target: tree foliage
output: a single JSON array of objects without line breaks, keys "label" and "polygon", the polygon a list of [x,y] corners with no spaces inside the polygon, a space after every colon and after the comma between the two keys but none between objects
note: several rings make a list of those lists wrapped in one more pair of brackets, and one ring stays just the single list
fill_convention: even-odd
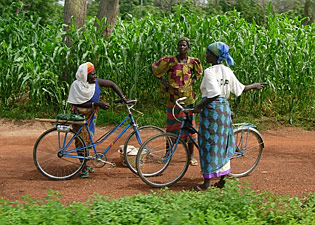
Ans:
[{"label": "tree foliage", "polygon": [[[0,104],[8,106],[19,100],[24,102],[26,96],[34,107],[52,105],[64,107],[68,86],[79,64],[88,60],[94,63],[100,77],[116,81],[129,97],[134,98],[145,99],[160,104],[162,96],[159,91],[159,85],[152,77],[148,70],[148,65],[163,55],[176,53],[174,40],[183,35],[190,37],[192,42],[191,54],[202,59],[204,55],[204,49],[210,41],[221,40],[227,42],[230,46],[236,61],[235,71],[244,83],[249,83],[253,81],[268,80],[270,87],[269,91],[264,92],[262,96],[253,94],[243,102],[236,102],[250,112],[260,114],[276,116],[289,114],[291,121],[300,111],[314,119],[314,57],[310,57],[314,51],[314,26],[302,26],[300,17],[289,18],[287,15],[267,14],[265,26],[247,22],[241,12],[231,11],[224,13],[223,5],[216,4],[216,9],[221,15],[210,14],[210,6],[194,8],[194,2],[190,1],[183,4],[175,4],[170,12],[161,10],[159,15],[148,15],[140,18],[127,14],[124,19],[119,18],[113,34],[109,39],[105,39],[100,31],[94,25],[96,21],[102,27],[102,22],[93,17],[88,19],[84,27],[76,30],[74,25],[69,28],[74,32],[69,32],[70,37],[73,41],[73,45],[67,46],[63,45],[62,38],[66,33],[60,23],[52,26],[48,24],[41,25],[42,19],[37,13],[25,10],[21,4],[14,4],[7,8],[0,18]],[[134,10],[139,10],[156,7],[152,2],[134,5]],[[61,77],[69,78],[66,83]],[[205,9],[209,13],[202,13]]]},{"label": "tree foliage", "polygon": [[[296,17],[302,18],[306,15],[310,17],[306,22],[310,23],[315,20],[315,0],[240,0],[164,0],[119,0],[119,16],[123,19],[129,19],[132,17],[141,18],[149,15],[153,15],[156,17],[163,17],[168,14],[176,12],[180,8],[185,12],[189,14],[207,15],[212,16],[219,15],[236,10],[244,18],[249,22],[254,22],[258,24],[265,24],[264,15],[266,10],[266,6],[271,2],[270,13],[275,14],[285,13],[289,18],[293,19]],[[15,2],[16,8],[10,8],[11,13],[18,13],[21,9],[21,3],[24,4],[23,10],[35,12],[41,17],[40,24],[51,24],[57,21],[62,21],[63,17],[63,6],[58,4],[59,0],[0,0],[0,6],[3,10],[0,13],[1,16],[4,10],[8,10],[10,5]],[[87,17],[96,17],[100,4],[100,0],[88,0],[87,9]],[[305,11],[305,7],[308,2],[309,1],[309,5]]]},{"label": "tree foliage", "polygon": [[307,10],[309,17],[315,10],[315,0],[276,0],[271,1],[267,0],[209,0],[205,1],[201,0],[131,0],[133,1],[125,0],[120,0],[120,13],[123,19],[128,17],[125,15],[131,15],[138,18],[148,15],[148,12],[157,16],[163,17],[167,14],[176,12],[179,7],[188,13],[202,15],[221,15],[235,10],[240,13],[243,18],[249,22],[254,22],[258,24],[265,24],[265,18],[264,18],[268,4],[271,3],[270,13],[274,14],[277,13],[286,13],[288,17],[293,19],[296,17],[302,18],[306,15],[305,6],[309,1],[310,5]]},{"label": "tree foliage", "polygon": [[[314,79],[315,67],[314,57],[309,57],[314,51],[315,45],[314,26],[302,26],[299,19],[292,20],[283,15],[275,15],[267,16],[266,26],[259,26],[254,23],[249,23],[236,12],[219,16],[207,16],[187,15],[178,9],[177,13],[166,16],[162,19],[151,16],[138,19],[133,17],[131,21],[118,19],[113,35],[109,39],[105,39],[101,31],[94,26],[96,18],[88,20],[84,27],[77,30],[71,25],[69,34],[74,43],[70,46],[66,46],[61,40],[65,33],[62,25],[52,26],[42,26],[38,23],[39,17],[35,16],[30,20],[25,13],[7,15],[0,18],[0,93],[0,104],[12,107],[18,100],[33,106],[32,110],[52,105],[59,109],[67,107],[65,101],[69,86],[79,65],[84,62],[89,61],[93,62],[100,78],[112,80],[120,86],[126,96],[138,99],[142,102],[149,102],[158,107],[163,100],[163,96],[160,91],[160,84],[153,78],[147,66],[162,56],[176,53],[176,40],[181,36],[188,36],[191,40],[192,46],[190,55],[200,58],[205,65],[205,49],[208,44],[214,41],[223,41],[229,44],[235,63],[233,69],[242,83],[248,84],[257,81],[267,81],[269,85],[264,92],[255,92],[246,94],[246,98],[240,98],[230,99],[236,111],[242,111],[259,116],[263,114],[268,116],[288,115],[291,122],[302,113],[309,118],[314,118]],[[106,97],[109,102],[116,97],[107,92]],[[200,99],[200,92],[196,92],[196,100]],[[63,76],[69,78],[66,82],[60,78]]]},{"label": "tree foliage", "polygon": [[40,23],[43,24],[51,24],[59,21],[63,19],[63,6],[59,4],[58,5],[58,0],[19,0],[21,1],[13,0],[1,0],[0,3],[0,8],[2,9],[0,12],[1,17],[3,15],[5,11],[9,11],[10,13],[15,14],[21,13],[21,11],[32,12],[38,14],[41,18]]}]

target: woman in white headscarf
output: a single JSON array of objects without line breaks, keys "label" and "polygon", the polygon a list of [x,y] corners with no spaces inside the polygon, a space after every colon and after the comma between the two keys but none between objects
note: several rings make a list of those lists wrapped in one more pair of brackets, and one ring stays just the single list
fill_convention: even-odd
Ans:
[{"label": "woman in white headscarf", "polygon": [[240,96],[242,93],[252,89],[260,90],[264,87],[265,83],[254,83],[250,85],[244,85],[238,81],[238,80],[231,69],[221,63],[223,60],[227,60],[228,65],[234,65],[234,61],[229,52],[229,46],[222,42],[214,42],[208,46],[206,54],[206,62],[213,65],[204,71],[204,76],[200,87],[202,94],[202,101],[200,104],[196,105],[194,111],[200,113],[200,122],[198,134],[200,164],[204,180],[203,184],[194,186],[194,190],[199,191],[206,190],[210,185],[210,179],[214,177],[221,177],[219,182],[214,185],[215,187],[223,188],[225,183],[224,177],[230,172],[230,160],[235,150],[235,141],[233,131],[230,106],[228,100],[231,91],[235,96]]},{"label": "woman in white headscarf", "polygon": [[[126,103],[126,99],[117,85],[113,82],[109,80],[105,80],[97,78],[94,66],[91,62],[87,62],[80,65],[76,73],[76,79],[71,85],[71,86],[67,102],[73,105],[71,107],[71,112],[74,113],[84,115],[88,122],[91,133],[94,137],[97,112],[98,108],[106,110],[110,107],[108,103],[100,101],[101,87],[109,87],[113,89],[121,98]],[[80,136],[81,135],[87,144],[91,144],[86,128],[84,127],[81,132]],[[90,173],[94,171],[91,167],[84,167],[81,173],[81,177],[88,177]],[[73,128],[76,132],[80,126],[73,125]],[[76,147],[81,147],[79,142],[76,142]]]}]

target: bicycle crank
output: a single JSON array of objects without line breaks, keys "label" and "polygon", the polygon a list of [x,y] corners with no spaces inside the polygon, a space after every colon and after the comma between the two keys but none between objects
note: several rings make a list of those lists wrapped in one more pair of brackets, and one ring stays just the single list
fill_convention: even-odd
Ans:
[{"label": "bicycle crank", "polygon": [[96,153],[94,156],[87,158],[90,159],[92,164],[95,168],[99,168],[103,167],[107,164],[110,165],[111,168],[115,167],[116,165],[115,163],[107,161],[106,158],[105,154],[100,153]]}]

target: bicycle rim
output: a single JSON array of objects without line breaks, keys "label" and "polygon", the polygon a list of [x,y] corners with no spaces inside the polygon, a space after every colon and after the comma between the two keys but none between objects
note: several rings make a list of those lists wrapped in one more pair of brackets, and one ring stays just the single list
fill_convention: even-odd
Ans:
[{"label": "bicycle rim", "polygon": [[138,173],[140,177],[144,182],[152,187],[160,187],[171,186],[182,178],[186,172],[189,165],[189,154],[188,149],[186,143],[180,140],[174,147],[174,140],[176,140],[177,135],[166,133],[156,135],[147,140],[141,147],[138,153],[136,162]]},{"label": "bicycle rim", "polygon": [[134,146],[138,151],[141,145],[141,144],[145,142],[148,138],[154,136],[154,135],[164,133],[164,130],[158,127],[147,125],[149,126],[145,126],[138,128],[139,136],[141,137],[137,137],[136,132],[137,131],[133,131],[126,140],[126,141],[124,145],[124,162],[133,173],[137,174],[136,163],[136,154],[129,154],[129,152],[127,152],[128,148],[128,144],[130,146]]},{"label": "bicycle rim", "polygon": [[262,154],[264,144],[262,139],[258,131],[253,128],[243,127],[234,130],[234,134],[236,145],[236,149],[234,154],[231,160],[231,173],[228,175],[235,177],[242,177],[247,175],[254,170],[254,169],[258,164]]},{"label": "bicycle rim", "polygon": [[[79,155],[85,156],[86,149],[79,152],[75,151],[75,140],[82,146],[86,146],[84,140],[78,135],[70,144],[69,141],[75,136],[75,132],[71,130],[67,132],[59,132],[56,128],[52,128],[41,135],[36,142],[33,151],[33,159],[36,166],[39,171],[45,176],[51,179],[56,180],[61,180],[68,179],[72,177],[78,173],[82,168],[85,163],[85,159],[81,159],[75,158]],[[60,149],[69,144],[65,153]]]}]

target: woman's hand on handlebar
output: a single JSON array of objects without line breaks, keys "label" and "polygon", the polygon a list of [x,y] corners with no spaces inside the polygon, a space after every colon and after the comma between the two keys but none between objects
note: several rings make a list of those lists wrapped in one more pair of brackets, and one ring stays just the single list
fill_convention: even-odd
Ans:
[{"label": "woman's hand on handlebar", "polygon": [[124,97],[123,99],[122,97],[122,100],[126,105],[127,103],[130,99],[128,99]]},{"label": "woman's hand on handlebar", "polygon": [[200,113],[202,110],[203,109],[198,106],[200,105],[196,105],[193,110],[194,113]]},{"label": "woman's hand on handlebar", "polygon": [[194,111],[196,113],[201,113],[202,109],[213,101],[215,101],[216,98],[220,96],[216,96],[211,98],[205,98],[207,99],[203,101],[199,104],[195,106]]}]

